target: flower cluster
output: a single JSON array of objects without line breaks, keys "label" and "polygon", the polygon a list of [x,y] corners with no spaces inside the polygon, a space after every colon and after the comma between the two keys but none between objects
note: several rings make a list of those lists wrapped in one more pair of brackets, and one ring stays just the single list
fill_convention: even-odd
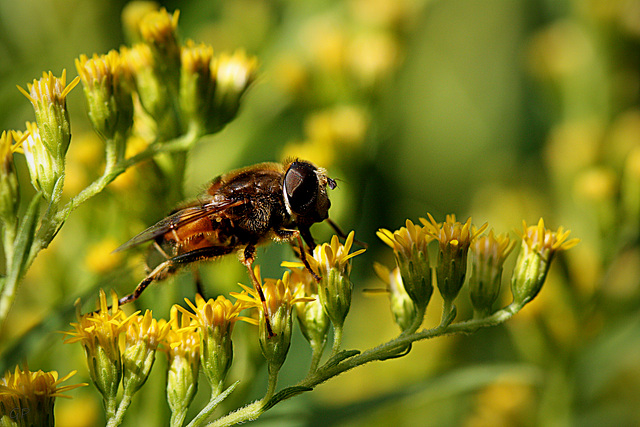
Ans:
[{"label": "flower cluster", "polygon": [[[378,232],[379,238],[394,250],[397,268],[392,271],[380,264],[374,265],[377,274],[387,285],[391,301],[391,308],[396,321],[403,331],[414,331],[420,326],[433,289],[431,284],[434,268],[436,284],[444,302],[442,322],[445,327],[454,320],[456,313],[453,303],[465,283],[468,265],[467,257],[471,250],[471,275],[468,281],[470,297],[477,317],[482,318],[492,314],[500,292],[503,264],[515,245],[506,234],[495,235],[492,229],[487,235],[483,235],[489,224],[485,224],[479,228],[473,226],[470,218],[464,223],[457,222],[454,215],[448,215],[443,223],[439,223],[428,213],[428,219],[420,218],[422,227],[407,220],[405,226],[393,232],[382,228]],[[522,250],[518,258],[512,280],[513,304],[521,307],[536,296],[545,281],[552,257],[557,251],[569,249],[578,243],[578,239],[567,240],[569,232],[560,227],[557,232],[546,230],[541,218],[537,226],[525,227],[522,236]],[[428,245],[434,240],[438,242],[436,263],[433,267],[429,262]]]}]

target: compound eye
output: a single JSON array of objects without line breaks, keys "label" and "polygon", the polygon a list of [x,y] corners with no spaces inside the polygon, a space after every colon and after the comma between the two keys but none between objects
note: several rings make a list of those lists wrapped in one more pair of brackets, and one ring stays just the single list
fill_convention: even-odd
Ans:
[{"label": "compound eye", "polygon": [[284,182],[284,188],[288,204],[292,212],[299,214],[306,214],[309,210],[313,208],[316,200],[319,186],[316,170],[313,166],[307,163],[299,162],[293,162],[290,166],[285,175]]}]

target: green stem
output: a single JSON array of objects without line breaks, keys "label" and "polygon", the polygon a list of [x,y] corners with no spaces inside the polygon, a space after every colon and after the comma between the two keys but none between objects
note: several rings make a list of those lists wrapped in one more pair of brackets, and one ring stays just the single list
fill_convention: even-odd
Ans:
[{"label": "green stem", "polygon": [[311,343],[312,351],[312,357],[308,376],[309,375],[312,375],[318,368],[324,349],[327,340],[323,340],[323,341],[319,343],[315,341]]},{"label": "green stem", "polygon": [[[481,319],[477,319],[446,325],[440,325],[434,328],[409,334],[404,333],[395,339],[335,364],[322,366],[313,374],[293,386],[281,391],[275,396],[274,400],[281,398],[276,401],[269,402],[269,408],[281,401],[302,393],[306,391],[310,391],[316,386],[331,378],[354,368],[376,360],[383,360],[395,356],[406,349],[412,343],[418,341],[455,333],[470,333],[482,327],[487,327],[499,324],[509,319],[523,307],[519,304],[514,303],[488,317]],[[265,399],[261,399],[222,417],[206,427],[224,427],[256,419],[264,410]]]},{"label": "green stem", "polygon": [[124,393],[123,397],[113,417],[108,420],[107,427],[116,427],[120,425],[124,419],[124,415],[131,403],[132,396],[128,393]]},{"label": "green stem", "polygon": [[334,325],[334,339],[332,349],[331,357],[335,356],[339,351],[342,343],[343,333],[343,325]]},{"label": "green stem", "polygon": [[[223,392],[221,393],[218,391],[212,390],[212,394],[209,402],[191,422],[189,423],[187,427],[198,427],[209,418],[217,406],[236,388],[240,381],[237,381],[229,387]],[[177,427],[182,426],[183,422],[179,424],[171,424],[171,427]]]}]

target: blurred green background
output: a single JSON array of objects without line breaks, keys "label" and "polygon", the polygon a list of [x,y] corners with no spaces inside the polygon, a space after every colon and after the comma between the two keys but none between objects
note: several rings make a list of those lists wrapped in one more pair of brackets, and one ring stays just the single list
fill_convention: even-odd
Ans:
[{"label": "blurred green background", "polygon": [[[339,186],[331,192],[333,220],[369,244],[367,252],[354,260],[355,296],[345,330],[345,348],[366,349],[397,335],[385,297],[367,297],[361,290],[383,286],[370,268],[374,260],[392,267],[393,255],[374,235],[380,226],[393,230],[430,212],[440,222],[448,212],[506,233],[544,217],[549,228],[566,227],[583,242],[557,260],[539,297],[506,324],[476,333],[417,343],[409,356],[359,368],[273,409],[257,421],[257,425],[433,426],[637,425],[640,415],[640,250],[637,243],[640,215],[640,0],[493,0],[197,1],[158,2],[171,12],[180,9],[180,38],[211,44],[217,53],[242,48],[260,59],[260,77],[244,101],[239,117],[219,134],[204,139],[191,151],[182,195],[194,198],[214,176],[240,166],[296,155],[326,167]],[[155,179],[154,164],[145,163],[117,179],[108,189],[78,209],[29,271],[0,335],[0,365],[5,371],[28,359],[31,370],[80,371],[70,382],[89,381],[80,345],[63,345],[61,332],[74,320],[73,300],[94,301],[97,287],[114,288],[121,294],[131,291],[143,276],[144,250],[110,255],[113,248],[164,216],[179,200]],[[76,74],[73,60],[81,54],[105,53],[125,43],[121,15],[127,1],[69,0],[0,0],[0,129],[23,129],[25,120],[34,120],[30,103],[17,90],[50,69],[57,76],[66,67],[70,81]],[[73,136],[67,162],[66,195],[74,195],[100,173],[103,147],[88,123],[81,90],[77,87],[69,97]],[[124,425],[166,425],[168,411],[164,396],[165,358],[160,354],[150,381],[135,398]],[[232,377],[246,379],[232,406],[261,396],[267,384],[257,349],[243,343],[242,337],[256,332],[240,323],[235,331],[236,357]],[[74,400],[57,399],[58,426],[104,425],[101,402],[92,386],[73,391]],[[137,307],[153,308],[155,317],[167,317],[170,305],[194,294],[192,276],[188,272],[149,290]],[[232,256],[201,269],[209,296],[235,289],[238,281],[248,284],[246,274]],[[279,384],[292,384],[305,375],[311,351],[297,331]],[[287,245],[273,245],[258,252],[264,277],[281,277],[280,260],[293,258]],[[25,201],[32,192],[23,157],[15,155]],[[434,295],[424,325],[437,325],[440,300]],[[326,241],[332,230],[322,223],[312,230],[318,241]],[[457,303],[461,320],[471,315],[464,292]],[[198,399],[207,400],[207,385],[202,381]],[[515,254],[505,270],[505,289]],[[506,288],[503,303],[511,302]]]}]

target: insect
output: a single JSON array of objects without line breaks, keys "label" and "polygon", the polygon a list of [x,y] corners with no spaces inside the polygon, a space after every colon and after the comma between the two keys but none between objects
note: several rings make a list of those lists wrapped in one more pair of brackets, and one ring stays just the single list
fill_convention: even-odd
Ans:
[{"label": "insect", "polygon": [[[119,304],[129,303],[137,299],[152,282],[163,279],[181,267],[197,261],[212,260],[234,252],[238,253],[239,259],[246,267],[266,313],[266,304],[263,292],[252,269],[257,246],[271,241],[292,242],[297,239],[301,258],[306,268],[319,280],[308,264],[303,242],[312,250],[316,245],[309,229],[312,224],[326,220],[330,206],[327,188],[334,189],[337,183],[327,176],[325,169],[318,167],[307,161],[293,159],[280,163],[263,163],[236,170],[215,178],[206,192],[195,201],[186,205],[142,232],[115,250],[120,251],[151,241],[166,258],[145,277],[131,294],[120,298]],[[345,234],[329,219],[330,225],[340,234]]]}]

